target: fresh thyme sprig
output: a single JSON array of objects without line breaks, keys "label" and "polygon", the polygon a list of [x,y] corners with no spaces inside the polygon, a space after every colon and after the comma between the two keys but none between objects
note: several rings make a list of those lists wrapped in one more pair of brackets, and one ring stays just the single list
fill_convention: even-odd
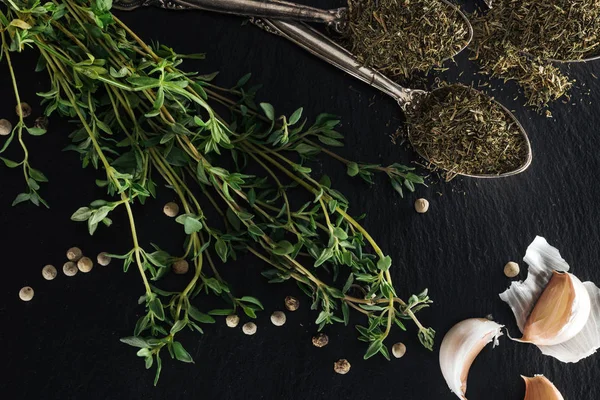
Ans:
[{"label": "fresh thyme sprig", "polygon": [[[426,291],[406,302],[398,298],[390,273],[392,259],[383,253],[373,238],[348,212],[349,202],[325,176],[316,181],[305,159],[322,151],[345,163],[350,173],[369,181],[373,172],[386,172],[398,188],[412,189],[423,180],[401,164],[387,167],[349,162],[313,141],[330,146],[341,146],[342,135],[335,130],[338,118],[323,113],[309,126],[301,108],[289,116],[277,116],[271,104],[254,105],[254,89],[245,89],[249,77],[245,77],[232,89],[221,89],[211,83],[213,76],[185,73],[178,68],[184,58],[166,46],[149,46],[110,12],[110,0],[65,0],[46,3],[7,0],[8,11],[0,13],[2,49],[10,68],[15,94],[19,98],[17,81],[10,59],[10,52],[32,47],[40,52],[39,70],[47,70],[51,90],[40,94],[48,115],[55,113],[79,121],[68,148],[79,153],[84,167],[90,165],[105,172],[106,177],[95,182],[106,189],[110,199],[100,199],[76,210],[71,219],[86,222],[92,235],[100,224],[111,226],[110,212],[121,206],[127,211],[133,246],[127,254],[110,256],[124,260],[124,271],[135,265],[145,288],[139,300],[147,312],[135,323],[134,335],[121,340],[139,349],[137,355],[145,359],[146,369],[156,365],[155,385],[160,375],[164,350],[181,362],[194,361],[177,337],[183,328],[203,332],[202,324],[215,323],[213,316],[242,311],[253,319],[263,307],[256,297],[235,295],[230,285],[219,275],[219,264],[237,258],[239,254],[249,252],[269,266],[263,273],[272,283],[293,279],[313,301],[312,308],[319,311],[316,321],[319,329],[336,322],[349,324],[350,307],[368,316],[369,328],[359,328],[361,339],[370,343],[365,359],[377,353],[389,356],[384,342],[394,324],[404,328],[402,320],[412,319],[419,329],[418,336],[425,347],[432,349],[434,330],[423,327],[414,314],[431,303]],[[184,213],[177,218],[186,235],[183,254],[171,255],[154,244],[152,250],[141,246],[131,205],[155,197],[161,180],[176,193]],[[194,274],[182,291],[170,292],[158,288],[155,283],[167,274],[172,262],[183,259],[193,260]],[[202,311],[201,294],[221,296],[226,308]],[[26,157],[22,163],[31,192],[29,199],[38,198],[36,185],[29,185],[32,172]],[[228,123],[212,106],[221,103],[235,110]],[[198,192],[207,200],[209,210],[200,205]],[[22,139],[23,121],[13,134]],[[234,94],[234,101],[218,93]]]}]

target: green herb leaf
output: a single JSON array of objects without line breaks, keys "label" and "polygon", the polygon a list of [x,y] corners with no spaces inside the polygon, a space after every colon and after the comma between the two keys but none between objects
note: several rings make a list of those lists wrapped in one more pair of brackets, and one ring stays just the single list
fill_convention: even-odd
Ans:
[{"label": "green herb leaf", "polygon": [[128,337],[120,338],[120,341],[131,346],[141,348],[147,348],[151,346],[148,343],[144,338],[136,336],[130,336],[132,337]]},{"label": "green herb leaf", "polygon": [[264,310],[264,308],[262,304],[257,298],[250,296],[244,296],[238,300],[242,302],[251,303],[256,305],[262,310]]},{"label": "green herb leaf", "polygon": [[190,354],[185,350],[183,346],[180,342],[174,341],[172,344],[173,351],[177,360],[187,363],[192,363],[194,362]]},{"label": "green herb leaf", "polygon": [[379,270],[386,271],[389,269],[392,263],[391,257],[390,256],[386,256],[383,258],[379,259],[377,263],[377,267]]},{"label": "green herb leaf", "polygon": [[353,162],[351,162],[347,164],[347,174],[352,177],[357,176],[360,171],[360,169],[357,163]]},{"label": "green herb leaf", "polygon": [[280,256],[291,254],[294,250],[294,246],[288,241],[284,240],[279,242],[278,242],[272,250],[273,253],[277,255],[282,255]]},{"label": "green herb leaf", "polygon": [[260,103],[260,106],[265,114],[265,115],[269,120],[274,121],[275,119],[275,113],[274,109],[272,105],[268,103]]}]

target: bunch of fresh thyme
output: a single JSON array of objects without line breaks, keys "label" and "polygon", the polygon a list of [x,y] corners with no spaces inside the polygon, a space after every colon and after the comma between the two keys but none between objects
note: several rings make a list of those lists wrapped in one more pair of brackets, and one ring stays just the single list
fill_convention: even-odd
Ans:
[{"label": "bunch of fresh thyme", "polygon": [[[263,307],[257,298],[237,295],[219,273],[219,265],[245,252],[252,253],[268,267],[263,273],[272,283],[293,279],[313,301],[312,308],[319,311],[316,323],[320,329],[335,322],[349,324],[350,308],[368,316],[368,326],[358,327],[360,339],[369,343],[365,359],[379,353],[389,358],[388,349],[383,343],[395,324],[404,330],[404,321],[411,320],[417,325],[420,342],[431,350],[435,331],[420,324],[414,313],[431,303],[426,290],[405,302],[397,296],[389,269],[393,263],[364,228],[348,213],[348,200],[324,177],[316,181],[304,160],[323,151],[346,163],[348,174],[370,181],[374,172],[386,172],[398,192],[424,181],[404,166],[362,165],[343,159],[321,145],[340,146],[342,135],[334,130],[339,121],[331,115],[321,114],[311,126],[302,117],[302,107],[289,116],[277,116],[272,105],[260,103],[261,115],[253,103],[254,91],[245,88],[247,75],[233,89],[222,89],[210,83],[214,75],[204,76],[179,70],[184,57],[165,46],[150,47],[110,12],[111,0],[55,0],[50,2],[6,0],[6,11],[0,11],[0,30],[3,58],[9,67],[17,102],[21,101],[10,53],[35,48],[41,55],[36,69],[47,71],[51,89],[40,94],[46,115],[57,114],[78,121],[69,148],[79,153],[84,165],[104,170],[106,177],[95,184],[106,188],[109,198],[97,200],[73,213],[72,220],[87,222],[91,234],[101,225],[111,225],[110,213],[118,207],[126,208],[134,247],[128,253],[111,257],[123,258],[125,272],[132,266],[138,270],[145,289],[140,301],[146,311],[136,324],[133,336],[121,340],[140,349],[137,354],[145,360],[146,369],[156,365],[155,384],[160,376],[164,351],[182,362],[194,361],[177,337],[183,328],[203,332],[202,324],[215,322],[213,316],[242,311],[252,318]],[[175,192],[184,212],[177,219],[186,233],[183,254],[172,255],[159,248],[143,248],[138,239],[132,205],[154,197],[162,181]],[[26,126],[22,116],[0,151],[2,154],[15,138],[25,153],[21,162],[2,158],[8,168],[21,168],[29,189],[14,200],[45,204],[38,192],[46,177],[30,165],[25,135],[43,135],[45,130]],[[170,264],[179,259],[192,259],[195,272],[186,287],[176,293],[159,289],[155,283],[168,273]],[[203,310],[201,296],[210,294],[221,296],[227,307],[216,310]],[[224,105],[234,112],[227,122],[214,108]],[[309,200],[297,205],[303,191]]]},{"label": "bunch of fresh thyme", "polygon": [[484,72],[508,80],[516,80],[524,89],[528,104],[540,107],[566,95],[573,84],[572,80],[548,60],[579,60],[600,54],[600,2],[596,0],[555,0],[546,2],[530,0],[494,0],[491,9],[473,17],[472,22],[474,30],[473,51]]},{"label": "bunch of fresh thyme", "polygon": [[345,35],[349,42],[351,51],[366,65],[376,68],[383,73],[392,77],[407,78],[412,77],[415,72],[426,72],[439,65],[445,60],[452,57],[466,44],[469,32],[467,24],[460,16],[457,10],[438,0],[382,0],[376,1],[348,0],[349,19],[348,28]]}]

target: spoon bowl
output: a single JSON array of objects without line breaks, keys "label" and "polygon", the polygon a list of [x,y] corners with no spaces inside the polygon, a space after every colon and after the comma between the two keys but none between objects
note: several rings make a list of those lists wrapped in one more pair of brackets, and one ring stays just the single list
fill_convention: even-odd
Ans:
[{"label": "spoon bowl", "polygon": [[[529,167],[532,161],[532,151],[530,142],[525,130],[514,114],[498,101],[492,98],[490,98],[492,104],[503,113],[510,125],[514,126],[519,133],[523,149],[523,157],[521,157],[519,165],[509,171],[498,173],[490,173],[480,174],[447,170],[447,181],[458,175],[474,178],[500,178],[512,176],[521,173]],[[414,131],[410,129],[410,122],[416,115],[425,96],[433,96],[448,90],[453,87],[458,87],[469,90],[474,96],[479,95],[487,96],[486,94],[469,86],[458,84],[454,84],[449,86],[439,87],[429,92],[421,90],[413,90],[412,100],[407,103],[400,104],[407,118],[408,125],[407,130],[408,139],[414,149],[421,157],[434,165],[436,165],[425,152],[421,150],[420,146],[415,145]]]}]

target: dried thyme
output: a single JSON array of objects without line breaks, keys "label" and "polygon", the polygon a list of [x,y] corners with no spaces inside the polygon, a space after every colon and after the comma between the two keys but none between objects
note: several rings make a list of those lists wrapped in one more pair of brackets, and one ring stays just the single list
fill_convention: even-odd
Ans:
[{"label": "dried thyme", "polygon": [[600,2],[596,0],[554,0],[549,2],[525,0],[495,0],[490,10],[473,18],[474,37],[472,47],[484,73],[508,80],[516,80],[524,90],[528,105],[543,106],[566,95],[574,82],[557,67],[547,60],[579,60],[600,55]]},{"label": "dried thyme", "polygon": [[445,60],[452,57],[466,45],[469,35],[469,28],[456,9],[438,0],[348,0],[349,22],[346,34],[351,50],[365,65],[377,68],[381,72],[393,77],[410,77],[414,71],[427,71],[434,66],[438,66]]},{"label": "dried thyme", "polygon": [[409,123],[410,140],[415,149],[433,165],[446,171],[445,176],[448,180],[459,174],[477,175],[482,174],[500,174],[512,171],[522,166],[527,155],[526,141],[516,124],[493,99],[480,92],[462,85],[450,85],[435,91],[421,100],[415,112],[410,114]]}]

